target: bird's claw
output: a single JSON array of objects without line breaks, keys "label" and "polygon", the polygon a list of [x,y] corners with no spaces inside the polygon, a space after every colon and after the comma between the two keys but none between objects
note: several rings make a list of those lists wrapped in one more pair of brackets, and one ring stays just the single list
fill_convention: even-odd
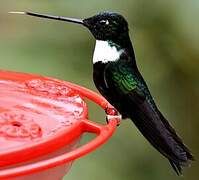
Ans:
[{"label": "bird's claw", "polygon": [[106,122],[109,123],[109,121],[114,120],[112,119],[116,119],[118,121],[117,126],[121,125],[120,124],[120,120],[121,122],[122,117],[119,113],[115,108],[111,106],[112,107],[108,106],[105,110],[106,114]]},{"label": "bird's claw", "polygon": [[109,123],[109,121],[113,120],[114,119],[118,120],[117,121],[117,126],[119,126],[120,125],[121,117],[122,119],[121,115],[106,115],[106,122]]}]

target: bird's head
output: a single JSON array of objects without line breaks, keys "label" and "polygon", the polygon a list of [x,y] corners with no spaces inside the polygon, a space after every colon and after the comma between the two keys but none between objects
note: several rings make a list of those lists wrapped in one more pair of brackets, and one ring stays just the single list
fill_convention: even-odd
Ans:
[{"label": "bird's head", "polygon": [[68,18],[70,17],[55,16],[30,12],[9,12],[12,13],[22,14],[44,18],[53,19],[63,21],[65,21],[82,25],[89,29],[90,31],[97,40],[105,40],[103,41],[109,40],[114,42],[119,40],[119,41],[124,39],[129,36],[128,35],[128,24],[124,17],[121,15],[117,13],[109,12],[102,12],[89,18],[84,19]]},{"label": "bird's head", "polygon": [[119,37],[125,34],[129,35],[128,34],[128,24],[124,17],[121,15],[117,13],[107,12],[103,12],[89,18],[84,19],[83,22],[84,26],[86,26],[97,40],[111,40],[113,41]]}]

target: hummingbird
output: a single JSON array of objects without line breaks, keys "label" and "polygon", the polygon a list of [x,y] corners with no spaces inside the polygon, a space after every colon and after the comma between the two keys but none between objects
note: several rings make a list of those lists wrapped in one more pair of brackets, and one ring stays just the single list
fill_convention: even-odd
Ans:
[{"label": "hummingbird", "polygon": [[96,41],[93,57],[93,80],[95,85],[98,90],[108,101],[112,105],[117,109],[122,116],[122,119],[130,118],[132,121],[142,134],[149,142],[156,149],[169,160],[170,164],[178,175],[182,175],[182,167],[188,166],[191,160],[194,160],[193,156],[190,151],[185,145],[174,129],[160,111],[156,105],[147,85],[137,66],[134,50],[130,38],[128,24],[125,18],[120,14],[113,12],[102,12],[88,18],[83,19],[79,19],[59,16],[55,16],[30,12],[10,12],[15,13],[22,14],[44,18],[52,19],[74,23],[82,25],[88,29],[94,37]]}]

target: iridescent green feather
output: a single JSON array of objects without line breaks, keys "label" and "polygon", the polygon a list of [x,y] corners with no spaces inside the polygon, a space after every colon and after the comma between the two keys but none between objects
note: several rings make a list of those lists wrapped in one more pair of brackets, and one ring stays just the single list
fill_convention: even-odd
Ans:
[{"label": "iridescent green feather", "polygon": [[133,76],[131,72],[129,73],[128,71],[130,70],[127,68],[125,68],[121,66],[116,66],[118,67],[114,67],[111,69],[112,75],[112,79],[115,85],[115,87],[116,87],[122,92],[126,94],[137,88],[137,83]]}]

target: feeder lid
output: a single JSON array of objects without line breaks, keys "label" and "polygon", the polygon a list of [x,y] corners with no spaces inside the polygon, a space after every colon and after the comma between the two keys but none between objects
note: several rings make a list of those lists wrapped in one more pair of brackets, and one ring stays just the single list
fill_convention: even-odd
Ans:
[{"label": "feeder lid", "polygon": [[81,119],[85,119],[87,116],[87,106],[78,93],[60,82],[57,82],[52,79],[48,79],[40,76],[35,76],[27,74],[0,71],[0,145],[0,167],[26,161],[39,156],[44,155],[64,146],[82,134],[80,128]]}]

